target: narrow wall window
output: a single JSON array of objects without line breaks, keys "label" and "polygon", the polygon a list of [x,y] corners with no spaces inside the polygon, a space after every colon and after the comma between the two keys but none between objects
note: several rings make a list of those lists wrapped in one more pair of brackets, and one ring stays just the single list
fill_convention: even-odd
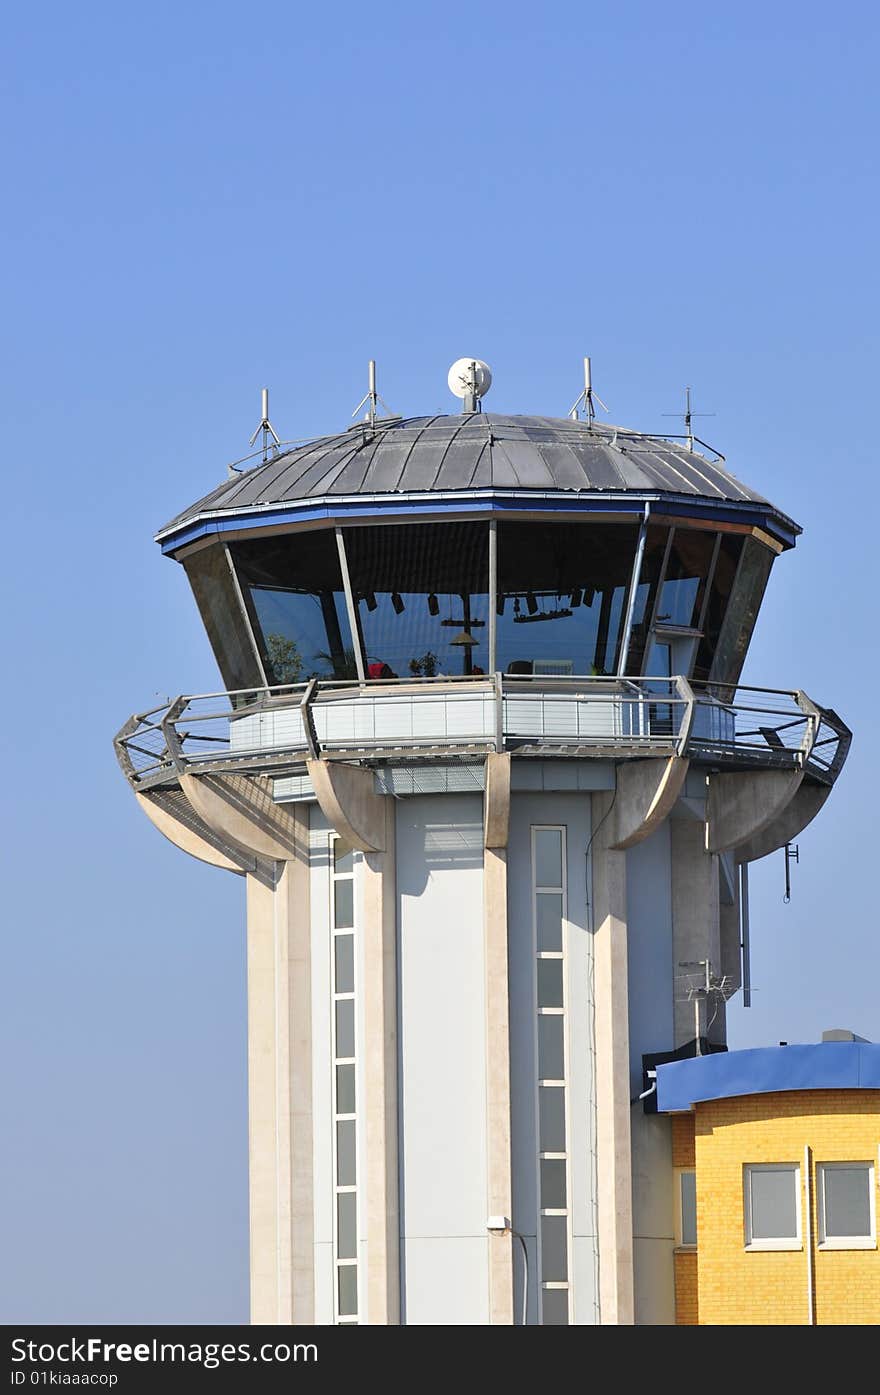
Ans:
[{"label": "narrow wall window", "polygon": [[676,1217],[675,1240],[678,1248],[695,1248],[697,1243],[696,1208],[696,1178],[694,1170],[682,1169],[677,1171],[676,1184]]},{"label": "narrow wall window", "polygon": [[331,889],[333,1032],[334,1189],[335,1193],[334,1246],[336,1323],[340,1325],[356,1325],[358,1321],[358,1184],[356,1085],[355,934],[354,851],[339,837],[331,838]]},{"label": "narrow wall window", "polygon": [[747,1165],[744,1169],[744,1223],[746,1248],[752,1250],[801,1249],[800,1167],[796,1164],[773,1164]]},{"label": "narrow wall window", "polygon": [[538,1169],[538,1283],[539,1322],[545,1325],[568,1325],[570,1321],[570,1194],[567,1089],[568,1061],[565,994],[566,832],[564,826],[532,827],[532,903],[535,952]]},{"label": "narrow wall window", "polygon": [[874,1170],[870,1163],[842,1162],[817,1164],[817,1186],[820,1247],[831,1249],[875,1248],[876,1243],[874,1191]]}]

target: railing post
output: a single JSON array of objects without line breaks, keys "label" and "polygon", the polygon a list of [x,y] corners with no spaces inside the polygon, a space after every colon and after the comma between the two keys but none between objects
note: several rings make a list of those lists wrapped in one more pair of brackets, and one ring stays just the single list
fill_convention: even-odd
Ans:
[{"label": "railing post", "polygon": [[174,700],[167,710],[160,724],[168,753],[176,770],[181,773],[187,767],[179,735],[174,724],[189,704],[189,699],[181,695]]},{"label": "railing post", "polygon": [[320,759],[321,752],[314,725],[311,702],[319,680],[313,676],[308,682],[300,704],[300,710],[309,757],[314,760]]},{"label": "railing post", "polygon": [[809,760],[817,738],[822,715],[821,710],[803,691],[797,690],[794,695],[797,706],[807,715],[804,737],[801,744],[801,765],[805,766]]},{"label": "railing post", "polygon": [[135,713],[122,727],[114,739],[114,749],[119,763],[125,777],[132,786],[136,785],[137,775],[134,765],[125,743],[127,738],[133,735],[141,723],[142,717]]},{"label": "railing post", "polygon": [[682,675],[677,675],[674,680],[677,692],[686,705],[679,730],[676,751],[677,755],[682,756],[686,754],[690,739],[695,713],[695,695],[687,678]]}]

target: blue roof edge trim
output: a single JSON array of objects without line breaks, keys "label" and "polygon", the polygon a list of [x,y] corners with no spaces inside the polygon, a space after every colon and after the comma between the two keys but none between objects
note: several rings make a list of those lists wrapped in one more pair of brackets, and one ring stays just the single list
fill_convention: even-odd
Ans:
[{"label": "blue roof edge trim", "polygon": [[429,494],[417,499],[371,499],[302,501],[290,507],[251,509],[237,513],[206,515],[171,531],[163,530],[155,536],[166,556],[199,539],[212,534],[309,522],[367,518],[410,517],[444,512],[493,514],[509,512],[544,512],[593,514],[626,513],[641,515],[648,502],[654,516],[674,515],[680,517],[704,518],[761,526],[787,548],[794,547],[799,532],[785,526],[773,511],[758,503],[737,503],[651,494],[556,496],[514,491],[494,492],[479,496],[473,494],[433,496]]},{"label": "blue roof edge trim", "polygon": [[757,1048],[690,1058],[657,1066],[657,1107],[659,1112],[688,1112],[696,1103],[745,1095],[802,1090],[847,1089],[880,1089],[880,1045],[872,1043],[822,1042],[824,1043]]}]

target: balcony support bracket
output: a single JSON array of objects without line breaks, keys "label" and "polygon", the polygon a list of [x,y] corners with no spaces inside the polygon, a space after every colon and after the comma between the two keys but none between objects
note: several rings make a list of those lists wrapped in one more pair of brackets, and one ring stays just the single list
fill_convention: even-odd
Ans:
[{"label": "balcony support bracket", "polygon": [[689,766],[688,758],[673,756],[666,759],[657,758],[619,763],[616,770],[616,793],[613,809],[614,822],[612,848],[621,851],[634,846],[649,837],[667,817],[682,791]]},{"label": "balcony support bracket", "polygon": [[385,796],[375,794],[373,770],[334,761],[311,759],[307,763],[308,774],[321,810],[337,833],[352,846],[364,852],[384,852],[386,840],[385,825]]},{"label": "balcony support bracket", "polygon": [[785,814],[803,782],[803,769],[793,771],[757,771],[734,773],[714,773],[709,774],[706,822],[706,850],[710,853],[738,850],[744,845],[755,841]]}]

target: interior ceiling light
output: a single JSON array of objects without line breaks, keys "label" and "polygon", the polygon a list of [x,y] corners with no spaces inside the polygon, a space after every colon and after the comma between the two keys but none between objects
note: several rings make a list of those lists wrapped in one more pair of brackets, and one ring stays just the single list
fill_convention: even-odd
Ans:
[{"label": "interior ceiling light", "polygon": [[568,608],[557,609],[524,615],[515,616],[514,623],[534,623],[568,617],[572,616],[572,610]]},{"label": "interior ceiling light", "polygon": [[529,614],[533,615],[538,611],[538,606],[536,598],[533,592],[529,591],[526,596],[526,601]]},{"label": "interior ceiling light", "polygon": [[365,594],[363,598],[365,601],[368,610],[372,612],[377,608],[377,601],[374,593],[370,592]]},{"label": "interior ceiling light", "polygon": [[451,639],[450,644],[453,646],[469,648],[478,645],[479,641],[468,631],[463,629],[455,636]]},{"label": "interior ceiling light", "polygon": [[396,591],[392,593],[391,602],[393,608],[398,615],[402,613],[405,608],[405,604],[400,594]]},{"label": "interior ceiling light", "polygon": [[582,592],[580,588],[576,588],[571,594],[570,602],[572,609],[579,607],[581,605],[582,597]]},{"label": "interior ceiling light", "polygon": [[439,603],[436,594],[430,593],[427,599],[427,603],[430,616],[437,616],[439,613]]}]

